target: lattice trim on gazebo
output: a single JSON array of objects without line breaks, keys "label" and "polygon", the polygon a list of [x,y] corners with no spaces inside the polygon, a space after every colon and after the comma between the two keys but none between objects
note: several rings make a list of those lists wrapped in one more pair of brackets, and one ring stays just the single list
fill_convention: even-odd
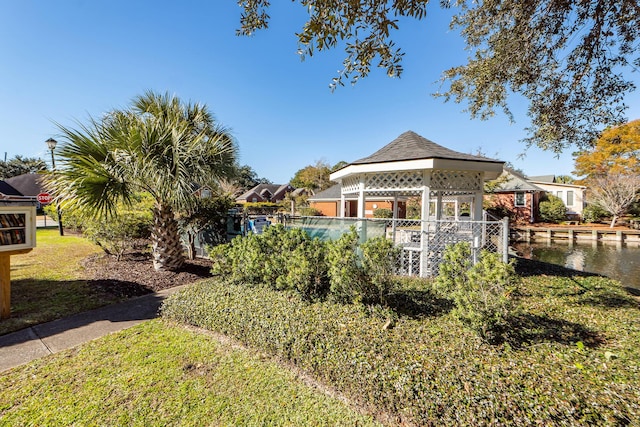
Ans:
[{"label": "lattice trim on gazebo", "polygon": [[352,177],[347,177],[342,180],[342,186],[341,188],[342,194],[356,193],[359,191],[360,187],[359,177],[357,176],[350,176]]},{"label": "lattice trim on gazebo", "polygon": [[396,172],[390,172],[367,174],[365,178],[365,190],[386,189],[420,189],[423,185],[423,175],[421,171],[400,171]]},{"label": "lattice trim on gazebo", "polygon": [[467,171],[458,171],[434,170],[431,175],[430,189],[439,191],[442,190],[448,190],[460,194],[461,191],[483,191],[483,176],[481,172]]}]

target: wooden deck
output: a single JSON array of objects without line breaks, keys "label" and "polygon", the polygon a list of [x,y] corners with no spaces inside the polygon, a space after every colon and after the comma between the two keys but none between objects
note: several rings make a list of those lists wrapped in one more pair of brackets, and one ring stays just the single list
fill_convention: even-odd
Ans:
[{"label": "wooden deck", "polygon": [[636,230],[626,229],[592,228],[582,226],[580,227],[512,227],[510,230],[510,240],[516,242],[525,242],[559,240],[570,241],[597,241],[627,243],[640,243],[640,231]]}]

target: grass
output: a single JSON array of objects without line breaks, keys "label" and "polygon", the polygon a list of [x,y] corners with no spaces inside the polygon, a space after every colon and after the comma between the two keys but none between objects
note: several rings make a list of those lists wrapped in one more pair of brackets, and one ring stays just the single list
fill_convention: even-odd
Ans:
[{"label": "grass", "polygon": [[116,302],[117,298],[112,295],[102,292],[93,287],[84,279],[81,261],[90,255],[101,252],[99,248],[84,238],[71,235],[59,236],[57,229],[38,229],[36,236],[37,246],[30,253],[11,256],[11,318],[0,321],[0,335],[15,331],[27,327]]},{"label": "grass", "polygon": [[136,425],[224,426],[235,425],[285,426],[298,425],[328,426],[364,426],[375,425],[371,418],[359,414],[342,402],[306,385],[293,374],[264,356],[224,344],[210,337],[157,319],[58,354],[14,369],[0,376],[0,424],[15,426],[38,425]]}]

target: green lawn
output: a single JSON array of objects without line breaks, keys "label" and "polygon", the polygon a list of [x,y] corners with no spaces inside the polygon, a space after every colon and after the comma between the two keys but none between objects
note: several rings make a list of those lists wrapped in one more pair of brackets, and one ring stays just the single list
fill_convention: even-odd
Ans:
[{"label": "green lawn", "polygon": [[0,320],[0,335],[21,329],[36,324],[52,320],[112,303],[117,301],[116,297],[91,287],[85,279],[81,261],[90,255],[101,252],[99,248],[84,238],[71,235],[59,236],[57,229],[38,229],[36,235],[37,247],[27,254],[15,255],[11,256],[11,319]]},{"label": "green lawn", "polygon": [[129,329],[11,370],[0,375],[0,424],[15,426],[38,425],[111,425],[250,426],[254,425],[267,426],[362,426],[375,425],[371,418],[361,415],[341,401],[306,385],[292,373],[264,356],[224,344],[215,339],[160,320],[153,320]]}]

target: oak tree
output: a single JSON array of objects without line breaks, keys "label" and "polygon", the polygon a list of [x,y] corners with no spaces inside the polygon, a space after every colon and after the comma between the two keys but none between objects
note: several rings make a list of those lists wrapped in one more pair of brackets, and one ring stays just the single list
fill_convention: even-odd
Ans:
[{"label": "oak tree", "polygon": [[321,191],[331,186],[332,184],[329,178],[332,167],[324,161],[320,160],[314,165],[309,165],[297,171],[294,176],[290,181],[291,185],[297,188],[303,188],[315,192]]},{"label": "oak tree", "polygon": [[[589,147],[602,128],[624,122],[624,97],[636,87],[627,73],[640,67],[640,3],[636,0],[440,0],[440,6],[456,11],[450,26],[460,31],[465,40],[468,57],[466,63],[450,68],[443,73],[441,91],[436,94],[448,100],[466,104],[471,117],[485,119],[501,110],[514,120],[508,101],[512,94],[524,96],[529,102],[528,111],[531,121],[525,143],[558,152],[575,144],[580,148]],[[426,19],[429,0],[293,0],[306,8],[309,18],[297,35],[300,55],[304,58],[316,52],[344,46],[346,55],[342,69],[330,84],[333,88],[369,75],[372,65],[381,68],[391,77],[401,77],[403,51],[394,43],[393,32],[399,30],[401,18]],[[268,27],[270,0],[238,0],[238,4],[243,8],[238,34],[247,35]]]},{"label": "oak tree", "polygon": [[597,139],[593,148],[576,153],[575,164],[575,174],[585,177],[587,182],[592,178],[612,173],[633,173],[640,174],[640,120],[635,120],[626,124],[608,129],[603,132],[601,137]]}]

